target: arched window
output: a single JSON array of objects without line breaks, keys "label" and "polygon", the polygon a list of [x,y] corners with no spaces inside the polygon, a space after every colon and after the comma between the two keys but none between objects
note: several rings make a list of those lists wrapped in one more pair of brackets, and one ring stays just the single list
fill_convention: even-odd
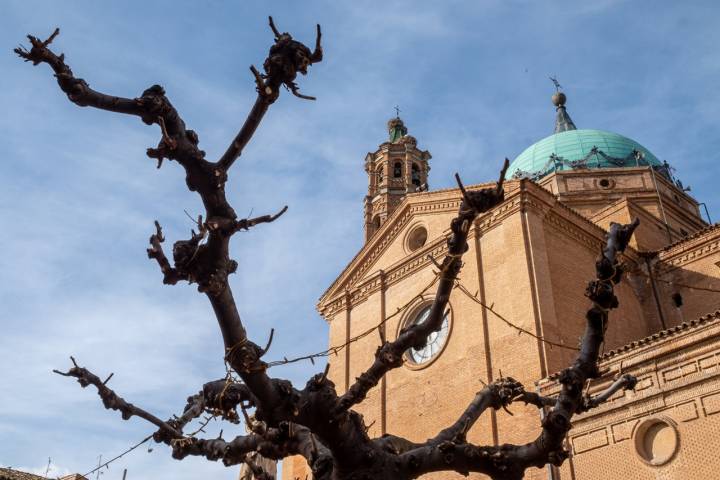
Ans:
[{"label": "arched window", "polygon": [[383,168],[381,165],[376,171],[377,185],[383,184],[382,183],[384,179],[383,174]]},{"label": "arched window", "polygon": [[418,187],[421,185],[420,170],[417,164],[413,162],[411,172],[411,178],[412,184]]},{"label": "arched window", "polygon": [[401,178],[402,176],[402,164],[399,162],[395,162],[394,165],[393,170],[393,174],[394,178]]},{"label": "arched window", "polygon": [[380,226],[380,216],[378,215],[376,215],[372,221],[372,225],[374,230],[377,230]]}]

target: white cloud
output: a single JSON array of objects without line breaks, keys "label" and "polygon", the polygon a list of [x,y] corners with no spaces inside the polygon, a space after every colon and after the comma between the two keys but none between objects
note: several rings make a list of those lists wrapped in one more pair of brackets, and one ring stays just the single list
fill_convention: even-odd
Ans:
[{"label": "white cloud", "polygon": [[[717,62],[713,17],[701,8],[656,9],[642,25],[626,26],[635,6],[616,1],[594,2],[591,12],[584,6],[540,7],[528,2],[406,2],[280,4],[272,6],[279,22],[304,42],[312,39],[314,21],[323,23],[326,59],[298,81],[302,91],[319,96],[317,102],[305,102],[283,93],[231,173],[228,195],[240,215],[271,213],[286,203],[291,208],[279,221],[236,236],[231,249],[241,268],[232,280],[241,315],[253,339],[262,344],[273,326],[277,331],[269,358],[299,355],[327,348],[327,326],[314,310],[315,301],[361,245],[365,155],[385,138],[384,123],[399,103],[410,131],[432,154],[431,186],[449,186],[456,170],[470,183],[494,177],[499,161],[552,131],[549,74],[558,73],[568,92],[570,113],[580,126],[605,126],[645,142],[657,155],[681,159],[692,178],[693,192],[719,208],[701,176],[717,169],[713,101]],[[163,287],[159,270],[144,255],[154,218],[163,222],[169,250],[174,240],[188,237],[190,222],[182,211],[199,214],[198,196],[185,190],[183,171],[170,161],[158,172],[143,151],[159,142],[159,130],[132,119],[72,106],[57,89],[47,67],[33,68],[7,55],[1,58],[0,97],[6,114],[0,118],[0,216],[3,220],[0,263],[3,342],[0,356],[4,394],[0,436],[14,440],[0,444],[0,462],[39,466],[48,455],[69,470],[90,470],[98,455],[114,456],[153,430],[138,418],[124,423],[116,412],[104,410],[95,393],[49,371],[68,367],[70,354],[101,375],[116,372],[111,384],[121,395],[161,416],[179,412],[187,395],[223,373],[221,339],[208,302],[190,286]],[[162,5],[84,3],[71,10],[52,3],[8,3],[8,28],[0,31],[3,45],[15,45],[28,32],[41,34],[59,22],[63,32],[56,42],[77,73],[99,88],[133,97],[153,83],[162,83],[211,159],[220,155],[236,133],[255,97],[247,65],[260,64],[269,44],[264,6],[218,3],[210,9],[188,2],[169,10]],[[237,470],[196,458],[174,463],[165,446],[154,446],[151,453],[142,448],[114,464],[106,475],[116,476],[127,466],[130,478],[234,478]],[[322,366],[295,364],[272,371],[301,385]],[[672,102],[683,84],[681,106]]]}]

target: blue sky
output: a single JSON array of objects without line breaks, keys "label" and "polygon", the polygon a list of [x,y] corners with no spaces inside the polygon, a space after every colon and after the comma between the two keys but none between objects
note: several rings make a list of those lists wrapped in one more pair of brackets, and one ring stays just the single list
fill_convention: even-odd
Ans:
[{"label": "blue sky", "polygon": [[[433,155],[430,188],[450,187],[457,170],[469,184],[494,179],[502,157],[515,158],[525,147],[553,132],[550,75],[557,75],[568,96],[568,110],[578,127],[606,129],[631,137],[677,168],[677,174],[718,220],[720,203],[713,190],[720,167],[720,138],[717,133],[720,75],[720,8],[715,1],[683,2],[598,0],[591,2],[449,1],[345,2],[217,2],[49,2],[4,0],[0,5],[0,156],[0,216],[3,220],[0,265],[0,386],[0,464],[44,471],[49,456],[53,458],[52,474],[90,470],[100,454],[111,458],[153,430],[141,420],[122,421],[117,413],[104,410],[95,394],[50,371],[68,367],[70,354],[101,375],[116,372],[110,384],[129,400],[165,417],[181,411],[186,396],[198,390],[203,382],[223,376],[221,339],[208,302],[190,286],[163,287],[157,266],[146,258],[145,249],[155,218],[163,224],[168,242],[187,237],[192,223],[183,212],[200,213],[199,199],[185,189],[181,168],[168,162],[158,172],[143,151],[159,142],[159,131],[133,118],[75,107],[60,93],[47,67],[24,64],[10,51],[30,33],[45,37],[58,25],[62,30],[53,47],[63,52],[75,73],[103,92],[135,97],[153,83],[161,83],[211,159],[223,153],[255,99],[249,64],[261,65],[272,40],[265,18],[272,13],[279,28],[310,44],[316,22],[323,25],[326,60],[299,81],[302,92],[319,97],[317,102],[305,102],[283,93],[232,171],[227,193],[239,214],[265,214],[288,203],[290,210],[280,221],[237,235],[232,250],[241,267],[231,282],[251,337],[261,344],[276,329],[270,360],[326,349],[327,326],[314,310],[317,299],[362,244],[362,200],[366,190],[363,156],[386,138],[385,124],[397,103],[411,134]],[[152,453],[142,448],[112,465],[102,477],[119,479],[127,467],[130,479],[235,479],[238,470],[198,459],[173,461],[166,446],[154,445]],[[300,385],[322,365],[298,364],[274,371]],[[225,425],[225,437],[241,432]]]}]

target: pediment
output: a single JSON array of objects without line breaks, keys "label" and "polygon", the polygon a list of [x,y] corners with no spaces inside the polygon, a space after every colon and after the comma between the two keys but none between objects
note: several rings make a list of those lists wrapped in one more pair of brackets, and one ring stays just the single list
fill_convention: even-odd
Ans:
[{"label": "pediment", "polygon": [[318,303],[318,310],[323,311],[325,305],[348,291],[365,282],[371,277],[376,276],[380,270],[388,270],[393,266],[406,260],[414,254],[407,245],[408,233],[421,226],[427,230],[426,244],[432,243],[449,230],[450,221],[456,213],[461,201],[459,189],[448,189],[439,191],[418,193],[408,195],[388,219],[360,250],[321,297]]}]

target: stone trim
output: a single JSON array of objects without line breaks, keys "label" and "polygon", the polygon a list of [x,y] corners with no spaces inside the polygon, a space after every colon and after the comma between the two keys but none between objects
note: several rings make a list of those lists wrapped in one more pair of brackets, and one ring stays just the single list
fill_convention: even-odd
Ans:
[{"label": "stone trim", "polygon": [[[433,201],[429,199],[419,203],[410,202],[418,197],[409,200],[406,196],[397,208],[375,234],[371,240],[356,254],[345,269],[322,295],[318,304],[319,310],[326,299],[333,296],[338,289],[347,284],[352,285],[365,275],[369,269],[382,254],[397,236],[399,232],[408,222],[413,215],[419,212],[438,212],[451,211],[458,208],[460,202],[459,198],[442,202]],[[417,194],[432,196],[435,192],[427,193]]]},{"label": "stone trim", "polygon": [[[604,355],[599,367],[611,371],[591,388],[591,393],[595,393],[607,387],[612,380],[611,376],[620,369],[637,377],[638,383],[634,392],[619,391],[605,404],[575,418],[569,438],[574,454],[577,455],[632,439],[636,428],[643,420],[663,416],[680,424],[690,422],[720,413],[720,330],[720,311],[694,321],[661,332]],[[544,395],[554,395],[560,387],[552,379],[544,379],[539,387]]]},{"label": "stone trim", "polygon": [[692,235],[686,239],[671,245],[660,251],[658,257],[664,265],[662,265],[662,273],[666,273],[677,268],[705,257],[720,250],[720,224],[715,224]]},{"label": "stone trim", "polygon": [[[418,193],[412,200],[404,199],[404,204],[392,215],[398,217],[385,223],[371,243],[363,247],[343,273],[326,291],[317,303],[317,311],[328,320],[342,307],[341,296],[346,289],[350,290],[351,304],[355,306],[380,289],[380,281],[376,274],[363,279],[374,263],[398,236],[401,229],[408,225],[417,214],[447,213],[456,210],[460,204],[460,198],[433,199],[436,192]],[[547,224],[576,240],[594,252],[598,251],[603,242],[606,231],[577,212],[558,201],[553,194],[536,184],[527,180],[521,180],[517,189],[499,206],[477,219],[469,236],[469,240],[477,234],[481,235],[501,224],[504,219],[520,211],[532,210],[541,214]],[[391,285],[429,265],[428,254],[438,259],[446,252],[445,235],[441,235],[413,254],[400,260],[385,271],[387,286]],[[639,258],[636,251],[629,247],[623,256],[635,261]],[[414,202],[419,196],[423,201]],[[386,226],[388,231],[381,232]],[[459,193],[458,189],[450,190]]]},{"label": "stone trim", "polygon": [[[450,188],[425,192],[407,193],[397,207],[373,236],[357,253],[350,261],[340,274],[321,296],[318,302],[317,309],[321,312],[323,303],[336,295],[343,285],[352,284],[364,275],[374,262],[386,249],[395,238],[400,230],[406,225],[410,217],[415,214],[425,212],[442,213],[459,208],[461,195],[458,188]],[[514,196],[519,189],[520,181],[505,181],[506,196]],[[496,182],[488,182],[465,187],[468,190],[475,190],[492,186]],[[437,201],[444,197],[444,201]],[[452,198],[448,194],[453,194]]]}]

